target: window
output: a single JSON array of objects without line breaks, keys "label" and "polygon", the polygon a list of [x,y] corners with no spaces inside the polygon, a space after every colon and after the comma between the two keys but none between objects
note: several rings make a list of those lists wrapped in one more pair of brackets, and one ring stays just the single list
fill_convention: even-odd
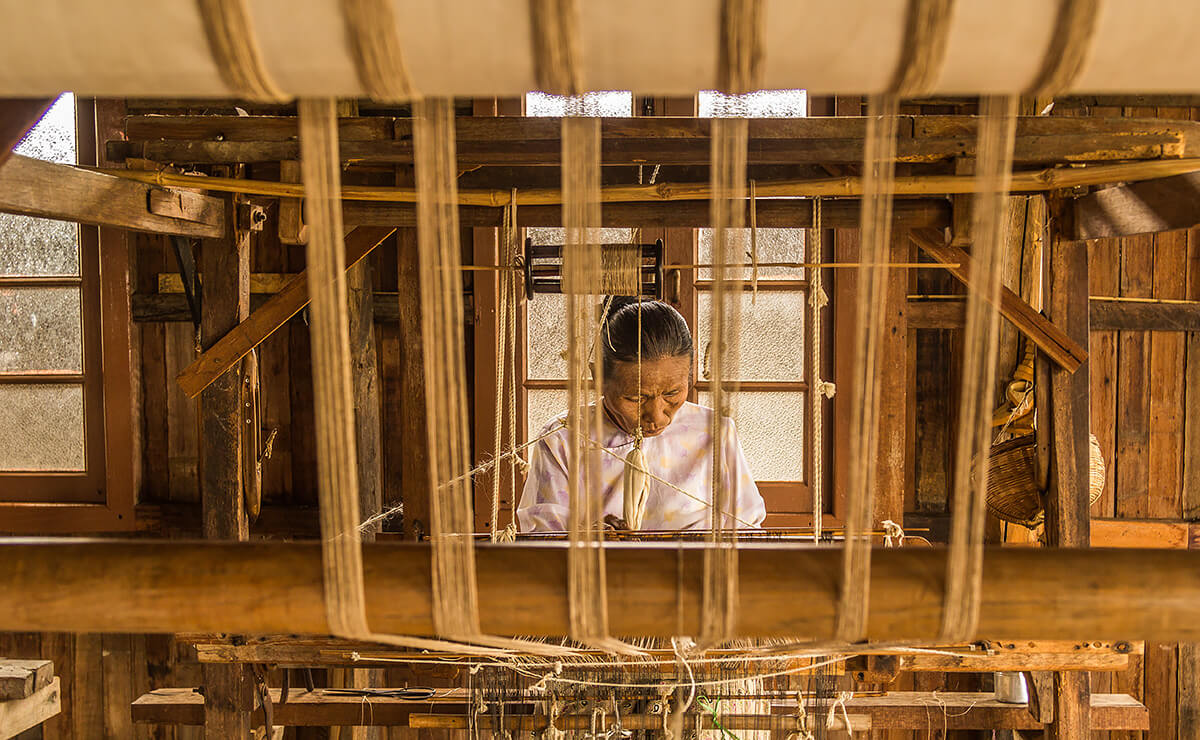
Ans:
[{"label": "window", "polygon": [[[0,348],[0,476],[19,478],[24,485],[8,485],[4,500],[83,501],[94,503],[103,499],[104,451],[100,423],[100,381],[99,354],[91,320],[98,315],[98,292],[92,276],[98,272],[94,234],[87,238],[77,224],[17,215],[0,214],[0,336],[6,337]],[[62,163],[77,163],[78,151],[75,98],[65,93],[14,150],[19,154]]]},{"label": "window", "polygon": [[[132,365],[128,287],[129,243],[123,231],[18,215],[0,214],[0,532],[84,532],[126,529],[132,525],[136,457],[131,424],[136,368]],[[97,118],[103,119],[102,136],[108,136],[123,118],[123,107],[105,102],[101,117],[96,102],[68,94],[61,96],[15,150],[20,154],[60,163],[96,164]]]}]

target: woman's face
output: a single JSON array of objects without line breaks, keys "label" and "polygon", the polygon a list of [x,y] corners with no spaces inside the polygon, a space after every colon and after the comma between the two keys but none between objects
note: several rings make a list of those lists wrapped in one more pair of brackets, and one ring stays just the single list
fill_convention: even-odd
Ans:
[{"label": "woman's face", "polygon": [[633,435],[640,422],[643,436],[655,436],[667,428],[678,410],[687,401],[691,380],[691,356],[686,355],[642,361],[641,366],[640,395],[637,362],[615,362],[613,369],[604,380],[604,400],[606,407],[624,431]]}]

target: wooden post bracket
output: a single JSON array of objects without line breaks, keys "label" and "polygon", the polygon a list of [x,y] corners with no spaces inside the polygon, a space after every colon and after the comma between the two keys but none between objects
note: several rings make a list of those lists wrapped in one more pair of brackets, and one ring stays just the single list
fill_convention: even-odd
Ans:
[{"label": "wooden post bracket", "polygon": [[[999,313],[1014,325],[1016,329],[1031,340],[1058,366],[1072,373],[1087,360],[1088,350],[1067,336],[1065,332],[1006,287],[1001,286]],[[910,233],[914,242],[937,262],[947,265],[959,265],[946,268],[950,274],[966,285],[971,286],[971,257],[962,249],[945,244],[940,231],[914,228]]]},{"label": "wooden post bracket", "polygon": [[[198,357],[177,376],[177,381],[189,398],[193,398],[224,373],[235,366],[247,354],[299,312],[309,302],[306,270],[294,276],[279,292]],[[395,229],[384,227],[356,227],[346,237],[346,269],[356,264],[393,233]]]}]

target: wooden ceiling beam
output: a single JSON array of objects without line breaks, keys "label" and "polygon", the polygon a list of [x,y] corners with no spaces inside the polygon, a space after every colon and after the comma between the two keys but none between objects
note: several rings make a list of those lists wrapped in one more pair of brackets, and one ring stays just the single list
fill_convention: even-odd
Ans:
[{"label": "wooden ceiling beam", "polygon": [[[127,121],[128,141],[107,141],[108,158],[117,161],[132,157],[178,164],[200,164],[291,160],[299,158],[298,130],[293,117],[132,117]],[[1023,165],[1151,159],[1200,155],[1200,122],[1150,119],[1095,119],[1029,116],[1018,119],[1014,161]],[[787,119],[751,119],[748,164],[853,164],[862,162],[866,119],[857,117],[815,117]],[[706,165],[710,160],[710,118],[643,117],[602,119],[602,162],[607,165],[652,164],[675,165]],[[558,118],[464,117],[456,120],[458,165],[558,165],[562,159]],[[968,116],[901,116],[897,153],[900,162],[932,163],[975,155],[977,118]],[[341,139],[342,159],[349,163],[413,163],[411,119],[383,119],[370,131]],[[361,119],[345,119],[343,127],[357,132]]]}]

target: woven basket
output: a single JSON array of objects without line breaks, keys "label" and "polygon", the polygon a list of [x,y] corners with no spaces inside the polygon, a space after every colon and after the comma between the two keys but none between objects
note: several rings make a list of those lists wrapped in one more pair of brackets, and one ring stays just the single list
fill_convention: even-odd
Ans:
[{"label": "woven basket", "polygon": [[[992,446],[989,456],[987,491],[987,505],[990,512],[1001,520],[1021,525],[1031,529],[1042,523],[1044,516],[1042,493],[1036,486],[1036,435],[1028,434]],[[1090,434],[1089,505],[1095,503],[1102,495],[1105,479],[1105,463],[1096,437]]]}]

